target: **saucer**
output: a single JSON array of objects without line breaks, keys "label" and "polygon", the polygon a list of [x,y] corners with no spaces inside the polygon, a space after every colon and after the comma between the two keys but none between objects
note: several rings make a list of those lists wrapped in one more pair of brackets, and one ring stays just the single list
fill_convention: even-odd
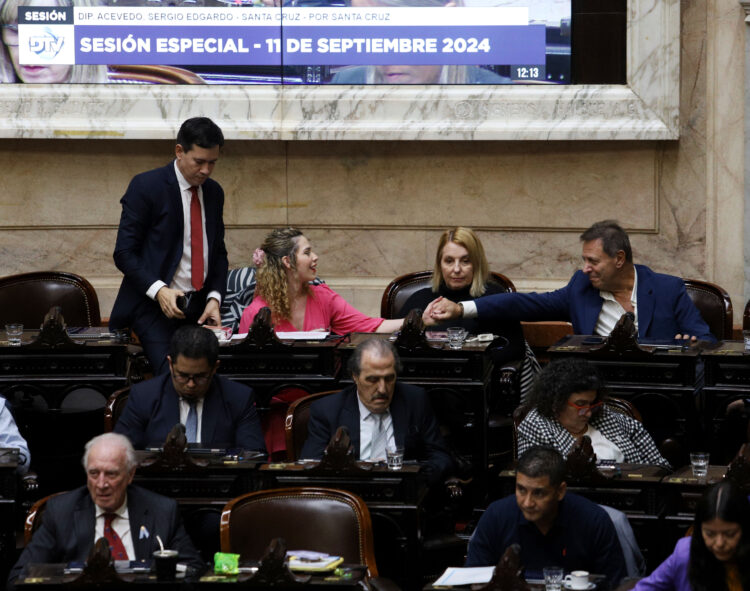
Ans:
[{"label": "saucer", "polygon": [[583,587],[575,587],[571,586],[569,582],[563,581],[563,587],[568,590],[577,591],[586,591],[591,590],[596,588],[596,584],[590,581],[587,586]]}]

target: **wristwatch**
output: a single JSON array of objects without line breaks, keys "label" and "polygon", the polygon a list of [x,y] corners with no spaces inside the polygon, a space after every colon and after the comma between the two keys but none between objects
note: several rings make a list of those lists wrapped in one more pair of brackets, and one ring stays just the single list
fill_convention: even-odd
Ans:
[{"label": "wristwatch", "polygon": [[458,317],[462,318],[464,314],[464,307],[462,302],[458,302],[458,306],[460,307],[460,316]]}]

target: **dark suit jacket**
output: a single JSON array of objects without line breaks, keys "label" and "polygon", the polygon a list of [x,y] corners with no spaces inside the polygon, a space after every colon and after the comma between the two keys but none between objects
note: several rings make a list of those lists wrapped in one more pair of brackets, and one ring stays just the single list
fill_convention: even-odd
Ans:
[{"label": "dark suit jacket", "polygon": [[[204,400],[201,419],[201,443],[210,447],[226,447],[265,452],[265,446],[259,418],[256,412],[253,391],[248,387],[234,382],[220,375],[215,375]],[[179,397],[173,386],[171,374],[167,373],[137,384],[132,387],[125,407],[113,430],[128,437],[136,448],[141,449],[150,444],[162,445],[169,432],[180,421]]]},{"label": "dark suit jacket", "polygon": [[[402,383],[397,381],[393,398],[389,407],[393,423],[394,436],[396,445],[403,446],[405,459],[424,461],[423,469],[430,480],[434,482],[446,476],[453,468],[453,462],[443,440],[426,393],[422,388]],[[359,458],[360,442],[360,421],[356,387],[352,384],[339,393],[327,396],[313,403],[311,407],[308,425],[308,435],[301,452],[301,458],[321,458],[326,447],[340,425],[348,428],[356,457]]]},{"label": "dark suit jacket", "polygon": [[[95,507],[85,486],[49,499],[42,517],[42,525],[35,533],[11,571],[8,581],[12,581],[20,575],[25,565],[31,563],[65,563],[73,561],[85,561],[95,541]],[[166,547],[178,550],[180,555],[179,561],[198,569],[204,568],[200,557],[183,527],[176,501],[132,485],[127,490],[127,499],[131,534],[136,555],[135,560],[150,559],[159,546],[156,536],[160,536]],[[148,537],[140,538],[141,526],[148,532]]]},{"label": "dark suit jacket", "polygon": [[[121,201],[122,211],[114,254],[115,265],[124,275],[110,318],[110,325],[113,329],[131,327],[137,332],[147,330],[152,318],[161,313],[158,303],[145,296],[148,289],[158,279],[170,284],[182,256],[184,227],[182,201],[173,162],[167,166],[140,174],[134,177]],[[220,185],[208,178],[202,186],[208,247],[208,268],[203,292],[217,291],[224,296],[228,263],[224,239],[223,209],[224,195]]]},{"label": "dark suit jacket", "polygon": [[[499,316],[526,321],[567,320],[572,322],[575,334],[593,335],[603,301],[598,290],[592,286],[587,275],[578,270],[566,286],[558,290],[544,293],[516,293],[491,295],[475,300],[479,317]],[[689,334],[705,340],[716,341],[697,309],[688,296],[682,278],[656,273],[644,265],[635,265],[638,280],[637,287],[638,338],[673,339],[676,334]]]}]

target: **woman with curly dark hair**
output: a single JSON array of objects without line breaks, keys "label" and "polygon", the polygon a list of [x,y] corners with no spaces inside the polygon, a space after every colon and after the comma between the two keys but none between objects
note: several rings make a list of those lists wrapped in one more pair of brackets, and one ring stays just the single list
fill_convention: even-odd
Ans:
[{"label": "woman with curly dark hair", "polygon": [[620,462],[650,464],[671,468],[669,464],[660,454],[651,437],[639,421],[611,409],[606,405],[607,389],[593,364],[581,359],[568,358],[553,361],[537,376],[528,404],[531,409],[518,427],[518,454],[522,454],[528,448],[539,445],[547,445],[555,448],[565,456],[585,435],[590,438],[597,458]]},{"label": "woman with curly dark hair", "polygon": [[634,591],[750,591],[750,503],[739,487],[730,481],[725,481],[712,486],[701,499],[697,506],[692,536],[679,539],[672,555],[668,558],[648,577],[638,582]]}]

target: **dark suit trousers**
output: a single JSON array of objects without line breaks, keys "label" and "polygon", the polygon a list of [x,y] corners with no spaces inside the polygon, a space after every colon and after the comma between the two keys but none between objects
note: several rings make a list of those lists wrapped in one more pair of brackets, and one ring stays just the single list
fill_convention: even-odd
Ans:
[{"label": "dark suit trousers", "polygon": [[168,371],[167,355],[169,350],[169,343],[174,332],[182,325],[196,323],[205,309],[207,291],[204,289],[198,292],[193,293],[189,301],[185,319],[169,319],[162,312],[158,302],[147,299],[141,305],[142,309],[135,316],[136,320],[133,329],[138,336],[146,355],[154,369],[154,376],[159,375]]}]

